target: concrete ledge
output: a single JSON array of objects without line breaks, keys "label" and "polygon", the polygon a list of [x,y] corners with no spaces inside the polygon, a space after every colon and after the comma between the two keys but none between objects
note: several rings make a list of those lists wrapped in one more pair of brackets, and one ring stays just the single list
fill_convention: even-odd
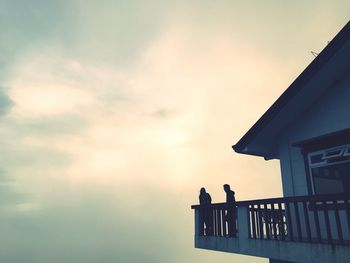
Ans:
[{"label": "concrete ledge", "polygon": [[319,244],[295,242],[249,239],[221,237],[217,237],[195,236],[195,247],[205,249],[227,252],[274,259],[286,261],[305,263],[328,263],[332,262],[343,263],[350,263],[350,246]]}]

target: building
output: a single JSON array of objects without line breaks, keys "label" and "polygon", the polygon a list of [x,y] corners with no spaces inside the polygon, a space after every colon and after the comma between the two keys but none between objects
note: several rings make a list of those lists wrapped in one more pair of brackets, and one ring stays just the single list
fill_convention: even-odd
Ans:
[{"label": "building", "polygon": [[[340,262],[350,262],[350,88],[350,21],[345,26],[325,48],[263,115],[233,147],[235,152],[263,157],[265,160],[276,159],[280,160],[284,198],[276,198],[236,202],[237,212],[235,218],[237,222],[237,230],[234,235],[228,235],[227,211],[234,205],[223,203],[204,206],[195,205],[191,207],[195,212],[195,247],[205,249],[269,258],[271,262],[315,262],[319,263]],[[212,222],[213,233],[206,233],[206,222]],[[211,221],[206,221],[203,211],[209,211],[212,216]]]}]

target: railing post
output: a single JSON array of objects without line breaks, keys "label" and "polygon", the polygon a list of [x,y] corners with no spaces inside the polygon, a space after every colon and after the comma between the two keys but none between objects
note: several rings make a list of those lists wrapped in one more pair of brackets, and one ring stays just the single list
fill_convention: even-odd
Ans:
[{"label": "railing post", "polygon": [[238,225],[239,233],[238,231],[239,239],[248,239],[249,237],[249,230],[250,224],[248,214],[248,206],[242,205],[243,206],[238,206],[237,213]]},{"label": "railing post", "polygon": [[195,209],[194,212],[194,224],[195,232],[195,236],[197,236],[201,235],[200,232],[201,232],[200,229],[200,222],[199,209]]}]

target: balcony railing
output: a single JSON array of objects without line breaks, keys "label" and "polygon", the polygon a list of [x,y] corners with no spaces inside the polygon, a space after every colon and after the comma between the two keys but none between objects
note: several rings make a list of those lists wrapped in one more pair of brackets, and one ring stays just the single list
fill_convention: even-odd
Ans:
[{"label": "balcony railing", "polygon": [[198,231],[198,235],[203,236],[218,236],[237,237],[238,232],[237,227],[237,210],[235,206],[231,204],[223,203],[216,203],[218,204],[206,205],[195,205],[191,208],[198,210],[198,223],[197,227]]},{"label": "balcony railing", "polygon": [[195,205],[191,208],[196,210],[197,219],[196,222],[196,235],[201,236],[220,236],[236,238],[246,237],[250,239],[272,240],[283,241],[350,245],[350,195],[321,195],[319,196],[305,196],[276,198],[237,202],[235,207],[231,204],[222,203],[205,206]]}]

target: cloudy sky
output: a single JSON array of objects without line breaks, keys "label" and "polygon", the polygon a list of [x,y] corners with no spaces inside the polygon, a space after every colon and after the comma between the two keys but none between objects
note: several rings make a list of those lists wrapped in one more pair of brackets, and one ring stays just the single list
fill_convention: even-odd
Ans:
[{"label": "cloudy sky", "polygon": [[146,263],[219,262],[268,262],[264,259],[193,249],[193,213],[189,205],[197,203],[199,187],[205,186],[216,203],[224,200],[222,183],[231,183],[239,200],[282,196],[278,162],[235,154],[231,147],[314,58],[309,51],[319,52],[349,20],[350,1],[159,1],[59,0],[55,1],[0,0],[0,241],[0,261],[7,263],[45,263],[142,262]]}]

